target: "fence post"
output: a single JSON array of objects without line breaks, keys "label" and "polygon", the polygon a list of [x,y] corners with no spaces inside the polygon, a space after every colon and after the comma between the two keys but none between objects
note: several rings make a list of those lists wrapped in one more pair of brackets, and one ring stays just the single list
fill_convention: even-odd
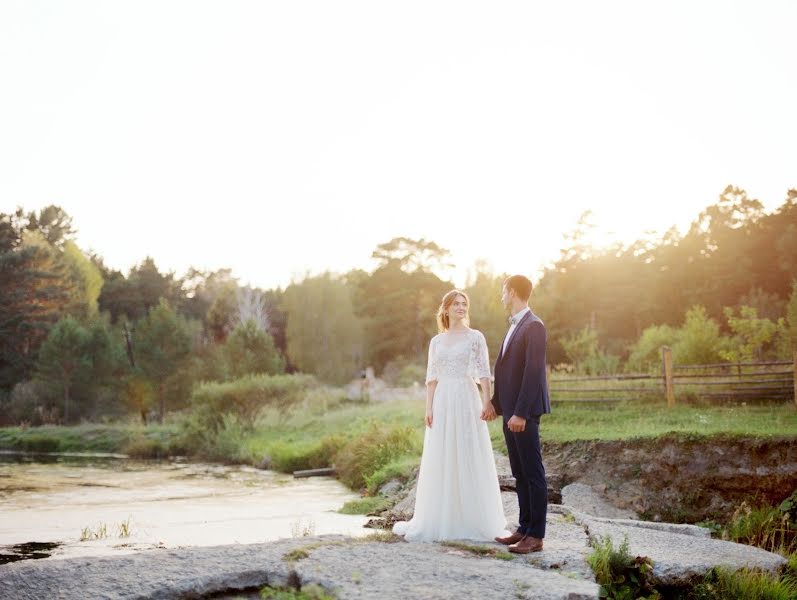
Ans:
[{"label": "fence post", "polygon": [[794,402],[797,406],[797,349],[795,349],[793,353],[793,366],[794,376],[793,380],[794,392]]},{"label": "fence post", "polygon": [[668,408],[672,408],[675,404],[673,372],[672,349],[665,346],[662,349],[662,353],[664,377],[665,389]]}]

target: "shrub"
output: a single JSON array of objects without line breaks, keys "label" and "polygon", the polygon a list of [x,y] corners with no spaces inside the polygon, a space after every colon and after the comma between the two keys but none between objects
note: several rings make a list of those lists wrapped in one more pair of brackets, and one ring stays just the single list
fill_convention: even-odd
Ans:
[{"label": "shrub", "polygon": [[361,435],[353,439],[338,451],[335,457],[335,464],[339,479],[353,489],[360,489],[366,485],[366,478],[371,476],[393,460],[413,452],[416,445],[416,435],[413,429],[408,427],[400,427],[387,431],[382,427],[374,424]]},{"label": "shrub", "polygon": [[60,449],[60,443],[57,438],[44,435],[33,434],[24,437],[17,442],[18,449],[27,452],[58,452]]},{"label": "shrub", "polygon": [[163,458],[170,455],[170,448],[160,440],[146,437],[142,435],[132,439],[123,447],[122,452],[133,458],[144,459]]},{"label": "shrub", "polygon": [[31,380],[18,383],[13,388],[6,404],[7,415],[11,423],[18,423],[25,422],[34,426],[38,426],[57,422],[59,413],[50,390],[38,380]]},{"label": "shrub", "polygon": [[419,463],[418,457],[414,455],[407,455],[391,460],[371,474],[364,477],[365,482],[367,489],[370,494],[376,493],[380,487],[390,480],[398,479],[405,483],[413,474]]},{"label": "shrub", "polygon": [[267,449],[272,461],[271,465],[274,470],[290,473],[299,470],[314,469],[332,466],[337,451],[346,444],[347,440],[341,436],[327,436],[318,442],[310,444],[298,444],[294,442],[279,442],[272,445]]},{"label": "shrub", "polygon": [[283,416],[300,400],[307,391],[317,385],[315,378],[308,375],[253,375],[224,383],[204,383],[195,390],[192,397],[192,411],[198,425],[215,433],[221,428],[224,414],[234,414],[242,427],[251,431],[260,412],[265,409],[273,409]]}]

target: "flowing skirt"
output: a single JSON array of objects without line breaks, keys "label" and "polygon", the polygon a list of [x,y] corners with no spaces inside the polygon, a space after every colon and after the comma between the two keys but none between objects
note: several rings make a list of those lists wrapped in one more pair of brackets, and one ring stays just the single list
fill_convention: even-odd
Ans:
[{"label": "flowing skirt", "polygon": [[433,420],[431,428],[426,428],[423,451],[418,479],[415,508],[412,520],[396,522],[392,531],[410,541],[433,541],[459,539],[491,541],[497,536],[508,535],[496,470],[492,446],[486,422],[480,419],[481,402],[478,390],[473,378],[442,378],[438,381],[433,402]]}]

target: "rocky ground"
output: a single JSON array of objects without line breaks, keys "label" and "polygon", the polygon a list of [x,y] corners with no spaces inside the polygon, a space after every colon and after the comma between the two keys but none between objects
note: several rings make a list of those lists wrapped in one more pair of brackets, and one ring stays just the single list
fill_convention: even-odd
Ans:
[{"label": "rocky ground", "polygon": [[598,599],[598,589],[585,559],[591,539],[607,535],[618,541],[627,537],[632,554],[648,556],[654,561],[653,579],[660,585],[684,585],[718,564],[734,569],[749,567],[774,572],[784,564],[784,558],[752,547],[711,539],[703,529],[692,526],[595,517],[553,504],[548,518],[548,532],[543,552],[525,556],[506,555],[502,546],[492,543],[407,543],[382,533],[371,539],[355,539],[336,536],[291,539],[262,544],[149,551],[121,557],[26,561],[0,566],[0,599],[162,598],[167,599],[204,598],[222,593],[247,592],[265,585],[303,587],[314,583],[340,598],[404,598],[408,599],[485,598]]},{"label": "rocky ground", "polygon": [[[261,544],[150,551],[112,558],[23,561],[0,566],[0,599],[171,598],[233,598],[241,592],[249,597],[262,586],[319,586],[340,598],[396,598],[411,599],[476,598],[520,598],[565,599],[598,598],[599,589],[586,560],[592,542],[609,535],[617,544],[627,538],[631,554],[652,558],[654,582],[661,586],[683,586],[701,577],[712,567],[722,565],[734,570],[745,567],[774,572],[783,567],[784,558],[759,549],[709,538],[708,530],[691,525],[638,520],[631,503],[624,506],[607,493],[624,469],[615,464],[614,469],[593,461],[586,473],[603,475],[607,479],[593,483],[591,474],[580,481],[566,483],[569,477],[549,472],[550,511],[544,551],[526,556],[509,555],[503,546],[493,543],[407,543],[383,531],[371,538],[357,539],[334,536],[308,537]],[[385,488],[398,501],[394,508],[373,521],[375,526],[388,527],[394,520],[410,518],[414,504],[413,482],[402,488],[394,483]],[[517,523],[517,505],[506,457],[495,456],[506,514],[510,527]],[[590,446],[581,449],[577,459],[568,454],[570,473],[589,456]],[[668,456],[666,446],[662,447],[663,462],[684,460]],[[776,466],[760,465],[758,473],[772,473]],[[719,477],[723,466],[712,467]]]}]

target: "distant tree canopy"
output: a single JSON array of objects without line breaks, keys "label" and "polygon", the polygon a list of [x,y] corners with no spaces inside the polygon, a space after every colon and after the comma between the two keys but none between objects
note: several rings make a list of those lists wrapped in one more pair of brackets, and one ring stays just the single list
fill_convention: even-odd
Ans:
[{"label": "distant tree canopy", "polygon": [[[450,252],[431,241],[398,236],[374,248],[375,269],[304,277],[283,289],[262,290],[241,285],[228,268],[210,272],[191,268],[184,276],[162,271],[148,255],[125,274],[105,265],[101,256],[84,252],[76,243],[73,220],[61,207],[49,206],[37,211],[0,213],[0,420],[71,420],[136,410],[143,420],[186,406],[200,382],[228,382],[298,370],[335,385],[348,382],[368,366],[395,374],[397,380],[415,380],[424,366],[429,339],[436,334],[435,314],[443,295],[455,286],[444,278],[451,265]],[[788,190],[784,204],[769,213],[743,190],[729,185],[714,203],[700,212],[684,235],[673,228],[663,234],[605,248],[590,246],[591,215],[586,212],[566,238],[558,259],[536,279],[531,305],[548,326],[548,361],[592,373],[658,369],[661,345],[671,345],[676,363],[789,357],[797,344],[797,190]],[[471,326],[484,332],[494,361],[508,325],[499,294],[506,273],[495,273],[484,263],[475,264],[464,287],[471,300]]]},{"label": "distant tree canopy", "polygon": [[580,246],[577,233],[553,267],[543,273],[532,300],[545,320],[554,341],[551,348],[554,361],[567,360],[559,340],[586,326],[596,329],[600,343],[613,352],[626,354],[630,346],[651,325],[676,325],[681,321],[686,310],[695,305],[705,306],[708,316],[724,323],[724,308],[750,304],[759,314],[775,319],[781,315],[797,272],[797,190],[790,190],[784,204],[771,214],[766,214],[757,200],[750,199],[743,190],[728,185],[715,204],[703,210],[683,237],[672,229],[657,240],[644,240],[599,250]]}]

